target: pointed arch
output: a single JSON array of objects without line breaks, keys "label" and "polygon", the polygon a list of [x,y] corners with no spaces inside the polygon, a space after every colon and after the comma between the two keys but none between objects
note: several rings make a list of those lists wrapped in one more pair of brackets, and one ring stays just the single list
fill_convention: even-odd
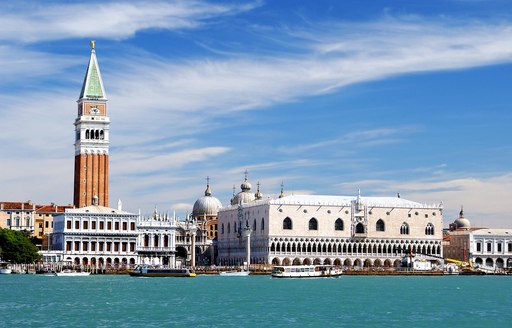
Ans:
[{"label": "pointed arch", "polygon": [[385,224],[383,220],[381,219],[379,219],[376,223],[376,231],[380,231],[383,232],[385,231]]},{"label": "pointed arch", "polygon": [[309,221],[309,230],[318,230],[318,220],[317,222],[316,218],[311,218]]},{"label": "pointed arch", "polygon": [[340,218],[338,218],[335,222],[335,230],[338,231],[343,231],[344,229],[344,223],[342,219]]},{"label": "pointed arch", "polygon": [[291,218],[287,217],[283,220],[283,230],[292,230],[293,224]]}]

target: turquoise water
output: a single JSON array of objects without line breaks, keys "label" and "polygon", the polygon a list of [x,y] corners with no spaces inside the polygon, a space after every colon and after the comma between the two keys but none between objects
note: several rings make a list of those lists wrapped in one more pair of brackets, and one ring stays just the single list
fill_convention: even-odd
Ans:
[{"label": "turquoise water", "polygon": [[0,327],[151,327],[376,327],[508,327],[512,325],[512,276],[454,276],[432,277],[366,276],[344,276],[338,279],[309,279],[305,280],[273,279],[268,276],[235,277],[201,276],[194,278],[142,278],[123,276],[100,275],[85,277],[52,277],[36,275],[0,275]]}]

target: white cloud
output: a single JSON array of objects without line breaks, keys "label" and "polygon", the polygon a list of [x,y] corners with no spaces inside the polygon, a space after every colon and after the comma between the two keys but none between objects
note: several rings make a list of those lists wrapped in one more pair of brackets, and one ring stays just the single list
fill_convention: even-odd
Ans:
[{"label": "white cloud", "polygon": [[234,14],[253,9],[258,3],[252,3],[237,5],[223,5],[191,0],[185,1],[175,0],[177,1],[133,1],[125,2],[119,1],[109,2],[99,1],[95,2],[64,4],[50,4],[37,1],[23,1],[14,5],[5,3],[0,6],[0,21],[2,25],[0,32],[0,39],[5,40],[28,42],[39,42],[47,40],[59,40],[71,38],[80,38],[99,37],[109,39],[125,39],[131,37],[139,31],[149,29],[164,29],[173,30],[194,28],[214,17]]}]

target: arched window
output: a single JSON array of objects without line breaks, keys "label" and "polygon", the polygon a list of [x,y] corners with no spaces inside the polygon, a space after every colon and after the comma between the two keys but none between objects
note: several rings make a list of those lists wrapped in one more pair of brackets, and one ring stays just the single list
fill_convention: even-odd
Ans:
[{"label": "arched window", "polygon": [[256,219],[254,219],[253,224],[253,231],[256,231],[257,226],[256,225]]},{"label": "arched window", "polygon": [[283,221],[283,229],[286,230],[291,230],[292,228],[292,220],[288,217],[286,217]]},{"label": "arched window", "polygon": [[356,226],[355,232],[358,233],[364,233],[365,231],[364,225],[362,223],[358,223]]},{"label": "arched window", "polygon": [[335,222],[335,230],[341,231],[344,230],[344,224],[342,219],[340,218],[338,218]]},{"label": "arched window", "polygon": [[318,230],[318,223],[316,219],[315,218],[311,218],[309,221],[309,230]]},{"label": "arched window", "polygon": [[236,233],[237,231],[237,224],[235,220],[233,227],[233,232]]},{"label": "arched window", "polygon": [[376,223],[376,231],[385,231],[385,225],[383,220],[381,219],[379,219]]},{"label": "arched window", "polygon": [[228,221],[227,230],[228,235],[230,232],[230,224]]},{"label": "arched window", "polygon": [[89,130],[86,130],[85,137],[85,139],[89,139],[90,138],[90,134]]},{"label": "arched window", "polygon": [[264,218],[262,218],[261,221],[261,230],[264,230],[264,226],[265,228],[264,224],[265,220],[264,222]]},{"label": "arched window", "polygon": [[224,234],[224,223],[222,223],[221,228],[221,234]]},{"label": "arched window", "polygon": [[400,229],[400,234],[403,235],[408,235],[409,233],[409,226],[408,224],[404,222],[401,226]]},{"label": "arched window", "polygon": [[434,231],[434,227],[432,223],[428,223],[425,229],[425,235],[434,235],[435,229]]},{"label": "arched window", "polygon": [[104,140],[104,131],[102,130],[100,130],[100,140]]}]

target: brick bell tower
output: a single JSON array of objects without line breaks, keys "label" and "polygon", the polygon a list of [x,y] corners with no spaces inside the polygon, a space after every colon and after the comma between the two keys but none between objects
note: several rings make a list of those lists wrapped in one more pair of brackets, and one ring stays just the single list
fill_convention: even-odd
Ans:
[{"label": "brick bell tower", "polygon": [[98,205],[108,207],[108,183],[109,129],[110,120],[107,115],[106,96],[95,51],[95,42],[91,40],[91,54],[81,92],[78,101],[78,113],[75,123],[75,159],[74,182],[74,206],[78,208],[93,205]]}]

